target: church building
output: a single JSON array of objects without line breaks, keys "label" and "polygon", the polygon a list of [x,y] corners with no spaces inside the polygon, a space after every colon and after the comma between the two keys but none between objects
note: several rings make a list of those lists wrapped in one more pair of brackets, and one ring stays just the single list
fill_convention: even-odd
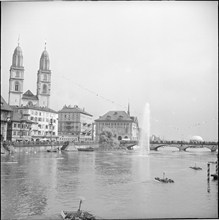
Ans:
[{"label": "church building", "polygon": [[[39,64],[39,68],[37,74],[37,84],[36,95],[28,89],[25,93],[24,90],[24,74],[23,55],[21,47],[18,42],[18,46],[15,48],[12,59],[12,64],[10,68],[9,87],[9,92],[8,103],[13,110],[13,114],[19,114],[23,117],[20,119],[25,120],[32,121],[28,138],[28,135],[20,137],[20,140],[24,140],[28,139],[35,140],[40,140],[49,137],[53,136],[54,138],[58,138],[58,113],[55,111],[49,108],[50,104],[51,84],[51,77],[50,62],[48,53],[46,49],[46,43],[44,50],[41,55]],[[11,132],[10,139],[13,140],[17,140],[12,135],[16,132]],[[13,115],[12,114],[11,120],[11,124],[15,123]]]},{"label": "church building", "polygon": [[30,105],[34,105],[40,107],[45,107],[49,108],[50,100],[51,78],[50,62],[48,53],[45,45],[45,48],[41,55],[38,73],[37,74],[37,88],[36,95],[35,95],[29,90],[27,90],[24,94],[23,90],[24,84],[24,73],[23,58],[23,54],[21,48],[18,43],[18,46],[15,48],[14,53],[12,59],[12,64],[10,69],[9,88],[9,99],[8,101],[9,105],[15,106]]}]

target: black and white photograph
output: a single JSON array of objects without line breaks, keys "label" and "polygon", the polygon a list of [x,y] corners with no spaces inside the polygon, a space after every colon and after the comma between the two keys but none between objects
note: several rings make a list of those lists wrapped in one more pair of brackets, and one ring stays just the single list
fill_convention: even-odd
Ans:
[{"label": "black and white photograph", "polygon": [[218,1],[1,1],[1,219],[38,220],[155,219],[218,219]]}]

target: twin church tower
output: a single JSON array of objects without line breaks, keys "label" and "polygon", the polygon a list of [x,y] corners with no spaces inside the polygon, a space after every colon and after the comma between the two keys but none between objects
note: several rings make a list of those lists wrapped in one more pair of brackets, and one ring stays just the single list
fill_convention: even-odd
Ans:
[{"label": "twin church tower", "polygon": [[9,105],[14,106],[21,106],[32,105],[40,107],[45,107],[49,108],[50,100],[51,78],[50,62],[48,53],[46,49],[46,43],[45,46],[44,50],[42,53],[40,60],[39,69],[37,75],[37,88],[36,95],[35,95],[29,90],[27,90],[24,94],[23,91],[24,77],[23,54],[18,42],[18,46],[15,49],[13,54],[12,63],[10,70],[9,87],[9,99],[8,101]]}]

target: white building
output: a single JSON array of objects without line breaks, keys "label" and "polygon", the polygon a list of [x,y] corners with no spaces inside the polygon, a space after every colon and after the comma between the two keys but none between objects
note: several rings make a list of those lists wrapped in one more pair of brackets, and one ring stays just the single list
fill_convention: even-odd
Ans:
[{"label": "white building", "polygon": [[15,113],[16,111],[22,115],[22,117],[33,122],[32,126],[31,127],[31,131],[30,135],[32,140],[36,140],[49,139],[57,140],[58,138],[58,113],[55,111],[51,109],[45,107],[41,107],[26,105],[28,106],[23,106],[17,107],[13,106],[13,109]]}]

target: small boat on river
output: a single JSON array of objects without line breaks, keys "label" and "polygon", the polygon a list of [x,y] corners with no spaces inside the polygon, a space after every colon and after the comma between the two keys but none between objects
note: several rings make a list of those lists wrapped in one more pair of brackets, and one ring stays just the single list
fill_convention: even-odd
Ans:
[{"label": "small boat on river", "polygon": [[189,168],[196,170],[202,170],[202,168],[197,166],[196,167],[196,163],[195,166]]},{"label": "small boat on river", "polygon": [[166,178],[164,179],[157,177],[155,177],[155,181],[156,180],[163,183],[173,183],[175,182],[171,179]]},{"label": "small boat on river", "polygon": [[174,183],[174,180],[167,178],[164,177],[165,176],[165,172],[164,174],[163,172],[163,178],[155,177],[155,180],[163,183]]},{"label": "small boat on river", "polygon": [[48,149],[47,152],[58,152],[58,150],[57,149],[51,150]]},{"label": "small boat on river", "polygon": [[76,211],[63,211],[62,209],[61,214],[62,218],[66,220],[96,220],[96,218],[91,214],[85,211],[80,210],[82,202],[82,200],[80,200],[79,207],[80,208]]},{"label": "small boat on river", "polygon": [[94,148],[92,147],[88,147],[84,148],[77,148],[78,151],[94,151]]},{"label": "small boat on river", "polygon": [[77,210],[79,211],[61,211],[61,215],[63,219],[68,220],[95,220],[95,217],[91,214],[85,211],[81,211]]}]

